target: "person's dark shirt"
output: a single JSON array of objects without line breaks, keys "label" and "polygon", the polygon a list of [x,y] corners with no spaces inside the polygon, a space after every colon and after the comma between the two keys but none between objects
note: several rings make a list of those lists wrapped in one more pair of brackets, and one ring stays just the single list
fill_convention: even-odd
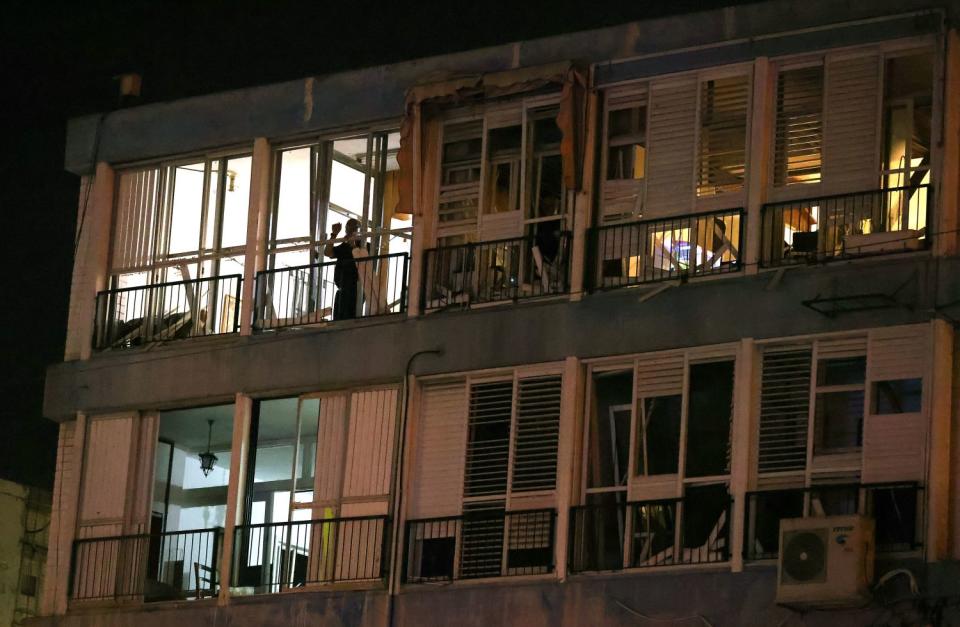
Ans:
[{"label": "person's dark shirt", "polygon": [[333,249],[334,257],[336,261],[334,272],[334,284],[339,287],[345,284],[358,282],[359,276],[353,255],[354,243],[350,241],[346,241],[336,245]]}]

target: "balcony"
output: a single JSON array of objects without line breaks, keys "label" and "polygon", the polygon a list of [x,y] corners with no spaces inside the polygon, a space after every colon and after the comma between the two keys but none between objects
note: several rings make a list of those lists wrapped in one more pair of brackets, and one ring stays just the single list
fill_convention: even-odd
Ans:
[{"label": "balcony", "polygon": [[761,266],[771,267],[828,261],[838,259],[914,251],[926,248],[930,241],[927,230],[929,208],[933,206],[931,185],[919,185],[813,198],[764,205],[762,214]]},{"label": "balcony", "polygon": [[459,516],[408,521],[405,536],[405,556],[402,575],[405,583],[425,583],[524,575],[542,575],[554,572],[555,510],[549,509],[506,512],[502,509],[483,509],[471,511]]},{"label": "balcony", "polygon": [[729,558],[731,509],[729,501],[698,509],[692,499],[668,499],[664,500],[628,503],[601,503],[578,506],[571,508],[569,569],[571,573],[577,573],[681,565],[700,565],[727,562]]},{"label": "balcony", "polygon": [[235,536],[235,547],[230,590],[234,594],[252,594],[275,593],[290,589],[325,586],[336,584],[382,584],[386,573],[389,554],[390,522],[386,516],[368,516],[364,517],[336,518],[237,526]]},{"label": "balcony", "polygon": [[593,289],[609,289],[660,281],[727,274],[740,270],[743,217],[742,208],[670,218],[642,221],[598,227],[592,231],[593,261],[591,280]]},{"label": "balcony", "polygon": [[259,331],[348,319],[365,318],[406,312],[407,302],[407,276],[409,261],[407,252],[357,258],[353,261],[357,277],[338,278],[336,274],[336,261],[263,271],[257,274],[255,290],[254,327]]},{"label": "balcony", "polygon": [[150,343],[203,336],[234,333],[239,330],[242,276],[238,275],[221,276],[108,290],[97,293],[94,347],[98,350],[140,347]]},{"label": "balcony", "polygon": [[565,294],[569,289],[569,268],[571,236],[568,232],[560,233],[558,241],[548,247],[537,242],[536,237],[523,237],[442,247],[426,250],[424,261],[424,282],[422,300],[425,311],[528,298]]},{"label": "balcony", "polygon": [[924,527],[923,487],[915,483],[894,484],[859,484],[827,485],[804,488],[752,492],[747,494],[744,530],[744,558],[748,560],[776,559],[778,555],[780,519],[797,517],[861,514],[874,518],[876,525],[876,548],[879,553],[891,553],[915,551],[921,548]]},{"label": "balcony", "polygon": [[223,535],[223,528],[79,539],[74,542],[71,574],[70,597],[72,601],[141,601],[146,602],[199,599],[216,597],[220,588],[219,567]]}]

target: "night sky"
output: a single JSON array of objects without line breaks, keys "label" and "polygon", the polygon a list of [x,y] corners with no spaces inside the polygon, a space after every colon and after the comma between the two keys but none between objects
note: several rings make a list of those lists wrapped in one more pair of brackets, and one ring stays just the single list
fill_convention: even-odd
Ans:
[{"label": "night sky", "polygon": [[293,2],[278,0],[191,3],[136,0],[111,3],[83,0],[71,3],[15,2],[5,4],[0,15],[0,121],[0,211],[4,233],[0,343],[3,401],[0,405],[0,477],[40,486],[52,486],[57,426],[41,417],[44,370],[48,364],[62,360],[78,198],[78,178],[62,170],[65,123],[70,117],[116,108],[117,89],[113,76],[133,70],[143,74],[143,102],[166,100],[537,37],[617,24],[632,20],[742,2],[675,0],[659,2],[592,0],[452,2]]}]

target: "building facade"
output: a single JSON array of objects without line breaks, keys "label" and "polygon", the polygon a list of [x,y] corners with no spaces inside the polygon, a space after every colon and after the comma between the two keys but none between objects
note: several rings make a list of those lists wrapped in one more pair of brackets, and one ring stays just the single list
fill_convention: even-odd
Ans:
[{"label": "building facade", "polygon": [[[814,0],[801,4],[771,1],[141,107],[71,121],[65,165],[82,179],[66,356],[48,372],[44,414],[61,425],[42,618],[32,624],[93,625],[324,623],[350,625],[615,625],[674,620],[729,625],[952,623],[960,590],[960,459],[955,322],[959,314],[960,58],[956,3],[913,0],[856,5]],[[808,612],[776,604],[780,520],[862,514],[875,524],[876,575],[861,607]]]}]

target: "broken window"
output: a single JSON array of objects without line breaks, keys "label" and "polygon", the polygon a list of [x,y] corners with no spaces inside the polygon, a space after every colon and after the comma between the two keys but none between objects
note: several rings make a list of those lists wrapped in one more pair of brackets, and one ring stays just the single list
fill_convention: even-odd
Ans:
[{"label": "broken window", "polygon": [[520,209],[522,126],[515,125],[506,127],[490,129],[488,133],[488,145],[487,186],[485,192],[485,213],[495,214],[516,211]]},{"label": "broken window", "polygon": [[779,72],[777,80],[775,141],[774,152],[774,186],[780,186],[819,182],[821,178],[823,126],[823,86],[824,74],[822,64],[814,66],[783,70]]},{"label": "broken window", "polygon": [[446,125],[443,130],[438,219],[440,223],[458,223],[475,221],[478,213],[482,152],[482,121],[473,121]]},{"label": "broken window", "polygon": [[817,376],[815,410],[815,453],[819,454],[849,451],[861,447],[862,441],[866,356],[820,359],[817,365]]},{"label": "broken window", "polygon": [[687,426],[686,477],[697,477],[729,474],[730,468],[730,435],[733,399],[734,361],[724,361],[691,365],[689,377],[689,405]]},{"label": "broken window", "polygon": [[875,415],[890,414],[913,413],[921,411],[922,391],[922,379],[915,378],[913,379],[905,379],[881,381],[874,382],[871,396],[873,405],[871,413]]},{"label": "broken window", "polygon": [[637,476],[650,476],[677,473],[679,460],[682,399],[682,395],[671,395],[646,398],[642,400],[637,426],[636,461],[634,469]]},{"label": "broken window", "polygon": [[700,85],[700,125],[698,161],[697,196],[702,197],[742,190],[745,175],[747,126],[750,83],[748,76],[736,76],[725,78],[703,80]]},{"label": "broken window", "polygon": [[606,180],[640,180],[645,177],[646,167],[646,137],[647,107],[643,105],[608,111],[607,118],[607,129]]},{"label": "broken window", "polygon": [[625,372],[599,373],[594,376],[593,382],[594,408],[591,412],[588,457],[587,465],[588,487],[594,488],[605,487],[626,487],[629,459],[633,376],[632,370]]},{"label": "broken window", "polygon": [[908,188],[903,191],[887,193],[886,224],[885,230],[876,225],[875,231],[921,230],[926,227],[927,195],[919,187],[930,183],[933,58],[931,52],[891,57],[885,62],[883,184],[886,189]]}]

